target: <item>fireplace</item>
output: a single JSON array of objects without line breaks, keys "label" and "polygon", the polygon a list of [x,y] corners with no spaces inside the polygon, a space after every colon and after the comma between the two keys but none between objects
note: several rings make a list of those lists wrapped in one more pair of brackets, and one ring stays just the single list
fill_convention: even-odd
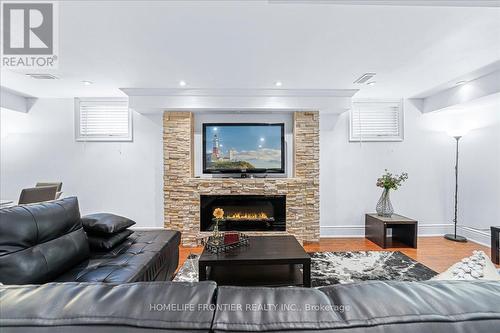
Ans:
[{"label": "fireplace", "polygon": [[286,195],[200,195],[200,231],[212,231],[214,227],[213,213],[216,208],[221,208],[224,212],[224,218],[219,224],[219,231],[286,231]]}]

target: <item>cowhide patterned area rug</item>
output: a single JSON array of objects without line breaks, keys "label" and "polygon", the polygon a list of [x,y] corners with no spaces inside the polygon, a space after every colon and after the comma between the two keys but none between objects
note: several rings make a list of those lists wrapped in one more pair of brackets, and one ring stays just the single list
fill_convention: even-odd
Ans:
[{"label": "cowhide patterned area rug", "polygon": [[[314,252],[310,253],[312,261],[311,266],[311,279],[313,287],[320,287],[329,285],[340,284],[370,280],[425,281],[438,274],[436,272],[398,251],[394,252],[390,251],[355,251],[353,252]],[[175,276],[174,281],[194,282],[198,280],[198,259],[199,255],[191,254]]]}]

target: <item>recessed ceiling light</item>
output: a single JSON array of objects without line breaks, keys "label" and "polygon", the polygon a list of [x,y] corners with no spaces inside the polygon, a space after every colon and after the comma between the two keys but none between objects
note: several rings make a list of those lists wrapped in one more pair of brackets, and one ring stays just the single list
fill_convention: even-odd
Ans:
[{"label": "recessed ceiling light", "polygon": [[93,84],[93,82],[85,80],[84,81],[80,81],[86,86],[89,86]]},{"label": "recessed ceiling light", "polygon": [[280,81],[276,81],[275,84],[276,87],[281,87],[282,86],[282,82]]},{"label": "recessed ceiling light", "polygon": [[179,80],[179,85],[182,87],[186,86],[187,84],[185,81],[181,80],[180,82]]},{"label": "recessed ceiling light", "polygon": [[372,86],[374,86],[376,83],[376,81],[370,81],[372,82],[368,82],[367,85]]},{"label": "recessed ceiling light", "polygon": [[463,80],[459,81],[456,83],[457,86],[467,84],[465,83],[469,83],[467,81]]},{"label": "recessed ceiling light", "polygon": [[30,74],[25,74],[25,75],[30,77],[34,79],[60,79],[56,76],[51,74],[37,73],[28,73]]},{"label": "recessed ceiling light", "polygon": [[353,82],[356,84],[363,84],[367,82],[373,78],[376,74],[377,73],[369,72],[371,73],[366,73],[364,74]]}]

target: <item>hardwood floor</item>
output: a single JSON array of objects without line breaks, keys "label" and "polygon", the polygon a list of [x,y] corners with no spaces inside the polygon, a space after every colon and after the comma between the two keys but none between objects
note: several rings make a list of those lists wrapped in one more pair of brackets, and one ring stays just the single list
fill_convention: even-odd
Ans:
[{"label": "hardwood floor", "polygon": [[[304,247],[307,252],[346,251],[400,251],[423,264],[436,271],[441,272],[445,270],[450,266],[461,259],[471,255],[473,250],[482,250],[486,252],[489,257],[491,249],[473,242],[459,243],[448,241],[441,237],[418,237],[418,249],[405,247],[401,247],[397,244],[393,244],[395,247],[383,249],[374,243],[364,238],[322,238],[319,243],[304,244]],[[182,265],[190,253],[199,254],[202,252],[202,247],[186,247],[180,246],[180,262],[179,267]]]}]

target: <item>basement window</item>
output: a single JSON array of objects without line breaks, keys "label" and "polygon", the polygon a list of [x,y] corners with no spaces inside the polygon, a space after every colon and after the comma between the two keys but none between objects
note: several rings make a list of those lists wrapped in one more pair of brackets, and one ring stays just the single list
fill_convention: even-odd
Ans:
[{"label": "basement window", "polygon": [[89,98],[75,98],[75,132],[77,141],[132,141],[132,113],[128,106],[128,100],[124,99],[98,98],[93,99]]},{"label": "basement window", "polygon": [[350,112],[349,125],[349,141],[355,142],[370,141],[403,141],[403,135],[404,125],[402,101],[385,101],[372,100],[368,101],[353,101]]}]

